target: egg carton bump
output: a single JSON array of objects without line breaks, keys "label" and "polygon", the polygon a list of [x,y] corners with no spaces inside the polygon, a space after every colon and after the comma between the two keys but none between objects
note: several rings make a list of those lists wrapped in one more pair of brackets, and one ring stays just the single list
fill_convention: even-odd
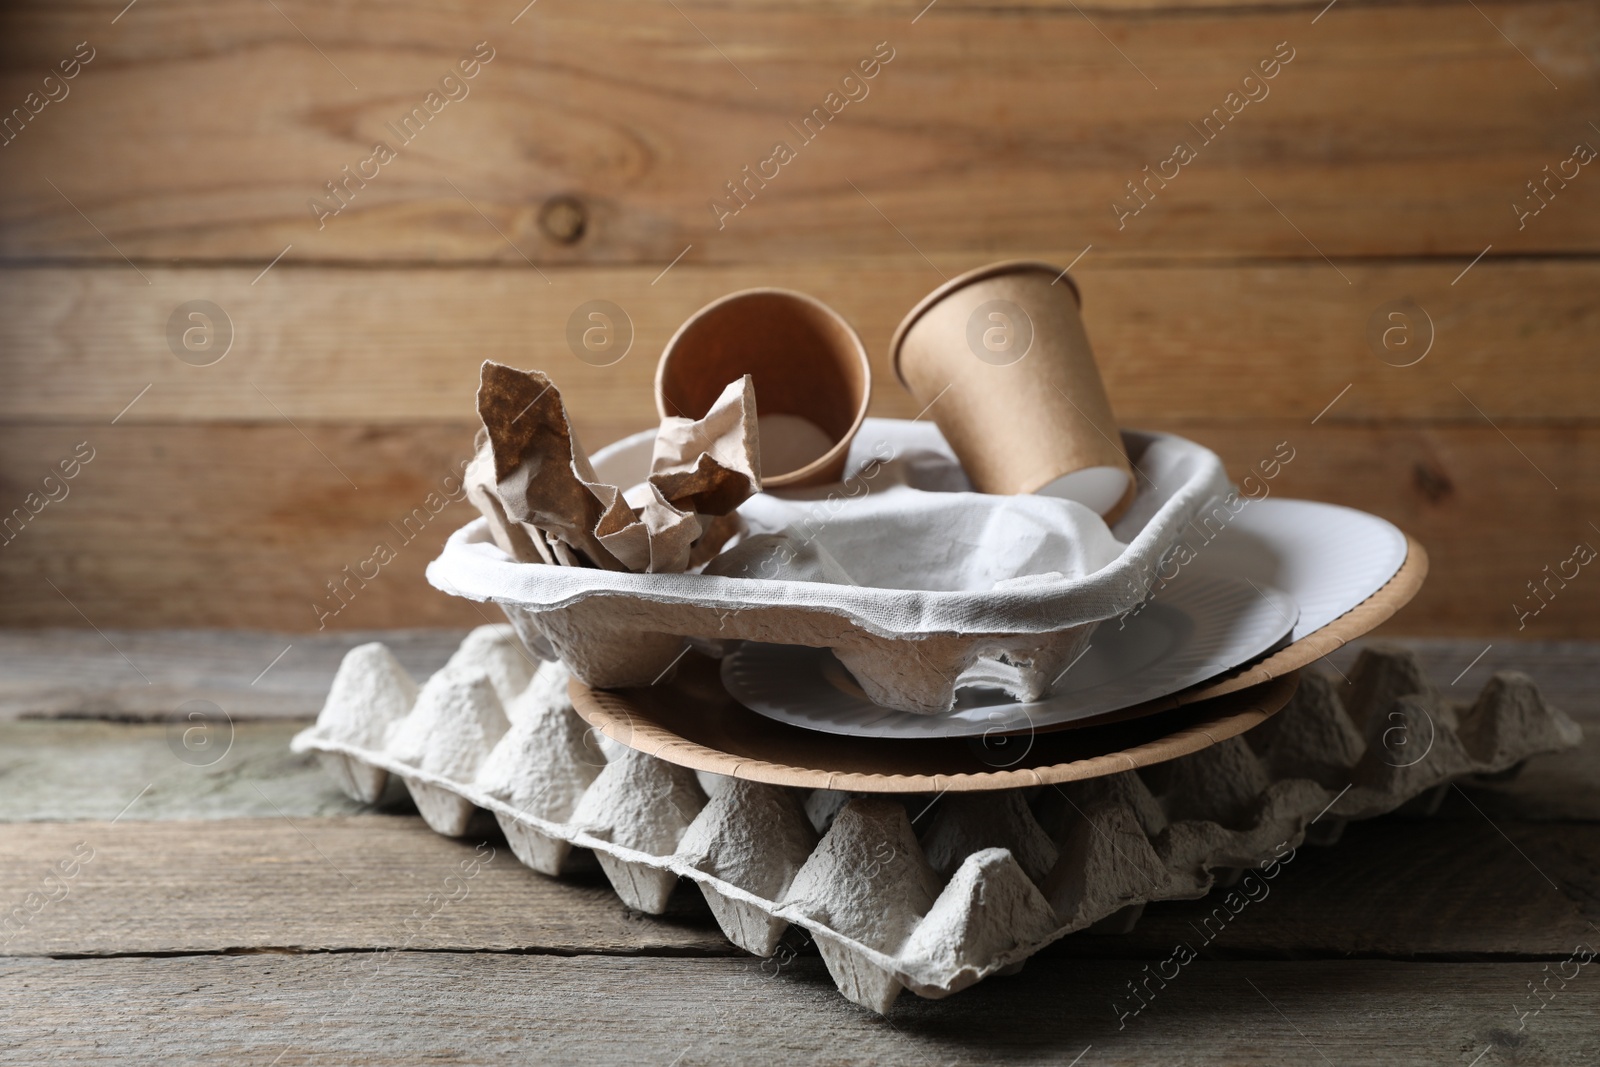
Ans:
[{"label": "egg carton bump", "polygon": [[1332,845],[1344,823],[1399,809],[1431,811],[1454,780],[1510,772],[1532,755],[1576,746],[1582,731],[1565,713],[1546,705],[1530,678],[1515,672],[1496,673],[1473,703],[1453,703],[1429,683],[1414,655],[1401,649],[1364,648],[1346,683],[1307,671],[1292,702],[1256,730],[1168,763],[1067,785],[926,797],[879,796],[787,788],[691,771],[622,745],[592,730],[571,707],[563,664],[529,660],[507,625],[473,630],[446,665],[419,687],[380,642],[355,647],[343,660],[317,722],[292,740],[295,752],[314,752],[347,795],[366,803],[380,799],[392,774],[402,779],[427,825],[445,836],[466,836],[480,812],[492,813],[521,863],[557,878],[589,849],[624,904],[659,915],[682,878],[698,886],[727,939],[757,956],[772,956],[791,926],[810,935],[843,996],[885,1014],[904,988],[927,999],[945,997],[998,972],[1011,972],[1051,942],[1083,928],[1129,929],[1150,901],[1197,898],[1305,842]]}]

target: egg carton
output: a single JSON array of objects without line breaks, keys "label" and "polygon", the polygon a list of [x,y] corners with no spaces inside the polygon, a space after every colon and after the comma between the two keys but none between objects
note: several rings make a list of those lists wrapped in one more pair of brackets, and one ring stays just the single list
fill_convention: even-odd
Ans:
[{"label": "egg carton", "polygon": [[620,745],[588,727],[569,703],[564,666],[527,660],[508,626],[478,628],[420,689],[381,643],[358,646],[343,659],[318,722],[293,739],[295,752],[313,751],[349,796],[372,804],[383,794],[389,774],[400,776],[430,828],[447,836],[464,836],[480,811],[493,814],[518,860],[546,875],[558,876],[587,848],[628,907],[659,915],[682,877],[696,883],[727,939],[757,956],[771,956],[792,926],[812,937],[843,996],[885,1014],[903,988],[925,998],[943,998],[995,973],[1010,971],[1050,943],[1079,929],[1130,929],[1147,901],[1197,898],[1306,842],[1332,844],[1345,822],[1403,808],[1432,810],[1455,779],[1512,771],[1531,755],[1577,745],[1582,732],[1520,673],[1498,672],[1472,704],[1452,703],[1427,682],[1413,653],[1365,648],[1344,686],[1307,671],[1290,705],[1252,732],[1162,765],[1059,786],[904,798],[785,788],[695,772]]}]

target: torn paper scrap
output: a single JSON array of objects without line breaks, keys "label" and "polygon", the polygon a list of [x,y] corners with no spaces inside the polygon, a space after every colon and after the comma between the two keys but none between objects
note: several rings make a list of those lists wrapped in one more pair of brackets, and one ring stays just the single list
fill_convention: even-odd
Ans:
[{"label": "torn paper scrap", "polygon": [[487,461],[469,474],[469,495],[484,514],[496,543],[513,558],[641,572],[680,572],[709,558],[740,526],[724,518],[760,488],[758,443],[753,385],[748,376],[729,384],[703,419],[667,418],[660,429],[648,482],[627,492],[601,481],[574,434],[560,393],[545,374],[484,362],[477,404],[487,435]]}]

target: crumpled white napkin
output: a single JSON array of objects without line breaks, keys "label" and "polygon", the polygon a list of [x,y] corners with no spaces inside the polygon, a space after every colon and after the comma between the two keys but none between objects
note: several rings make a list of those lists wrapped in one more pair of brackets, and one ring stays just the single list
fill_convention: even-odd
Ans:
[{"label": "crumpled white napkin", "polygon": [[810,491],[760,494],[744,502],[739,509],[750,533],[707,565],[704,574],[811,582],[906,590],[977,592],[1016,589],[1037,581],[1057,581],[1090,575],[1118,558],[1124,549],[1098,514],[1076,502],[1034,495],[998,496],[965,491],[965,478],[938,452],[906,451],[888,462],[871,463],[838,485]]}]

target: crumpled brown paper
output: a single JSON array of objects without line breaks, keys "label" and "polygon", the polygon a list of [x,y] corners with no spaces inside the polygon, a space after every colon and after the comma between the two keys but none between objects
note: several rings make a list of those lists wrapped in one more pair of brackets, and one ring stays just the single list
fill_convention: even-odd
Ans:
[{"label": "crumpled brown paper", "polygon": [[666,418],[659,428],[648,481],[628,491],[602,483],[574,435],[558,390],[544,374],[484,362],[477,404],[487,436],[467,473],[468,496],[486,517],[497,545],[518,560],[651,572],[681,572],[710,558],[739,527],[734,508],[760,489],[759,453],[753,385],[749,375],[728,385],[703,419]]}]

